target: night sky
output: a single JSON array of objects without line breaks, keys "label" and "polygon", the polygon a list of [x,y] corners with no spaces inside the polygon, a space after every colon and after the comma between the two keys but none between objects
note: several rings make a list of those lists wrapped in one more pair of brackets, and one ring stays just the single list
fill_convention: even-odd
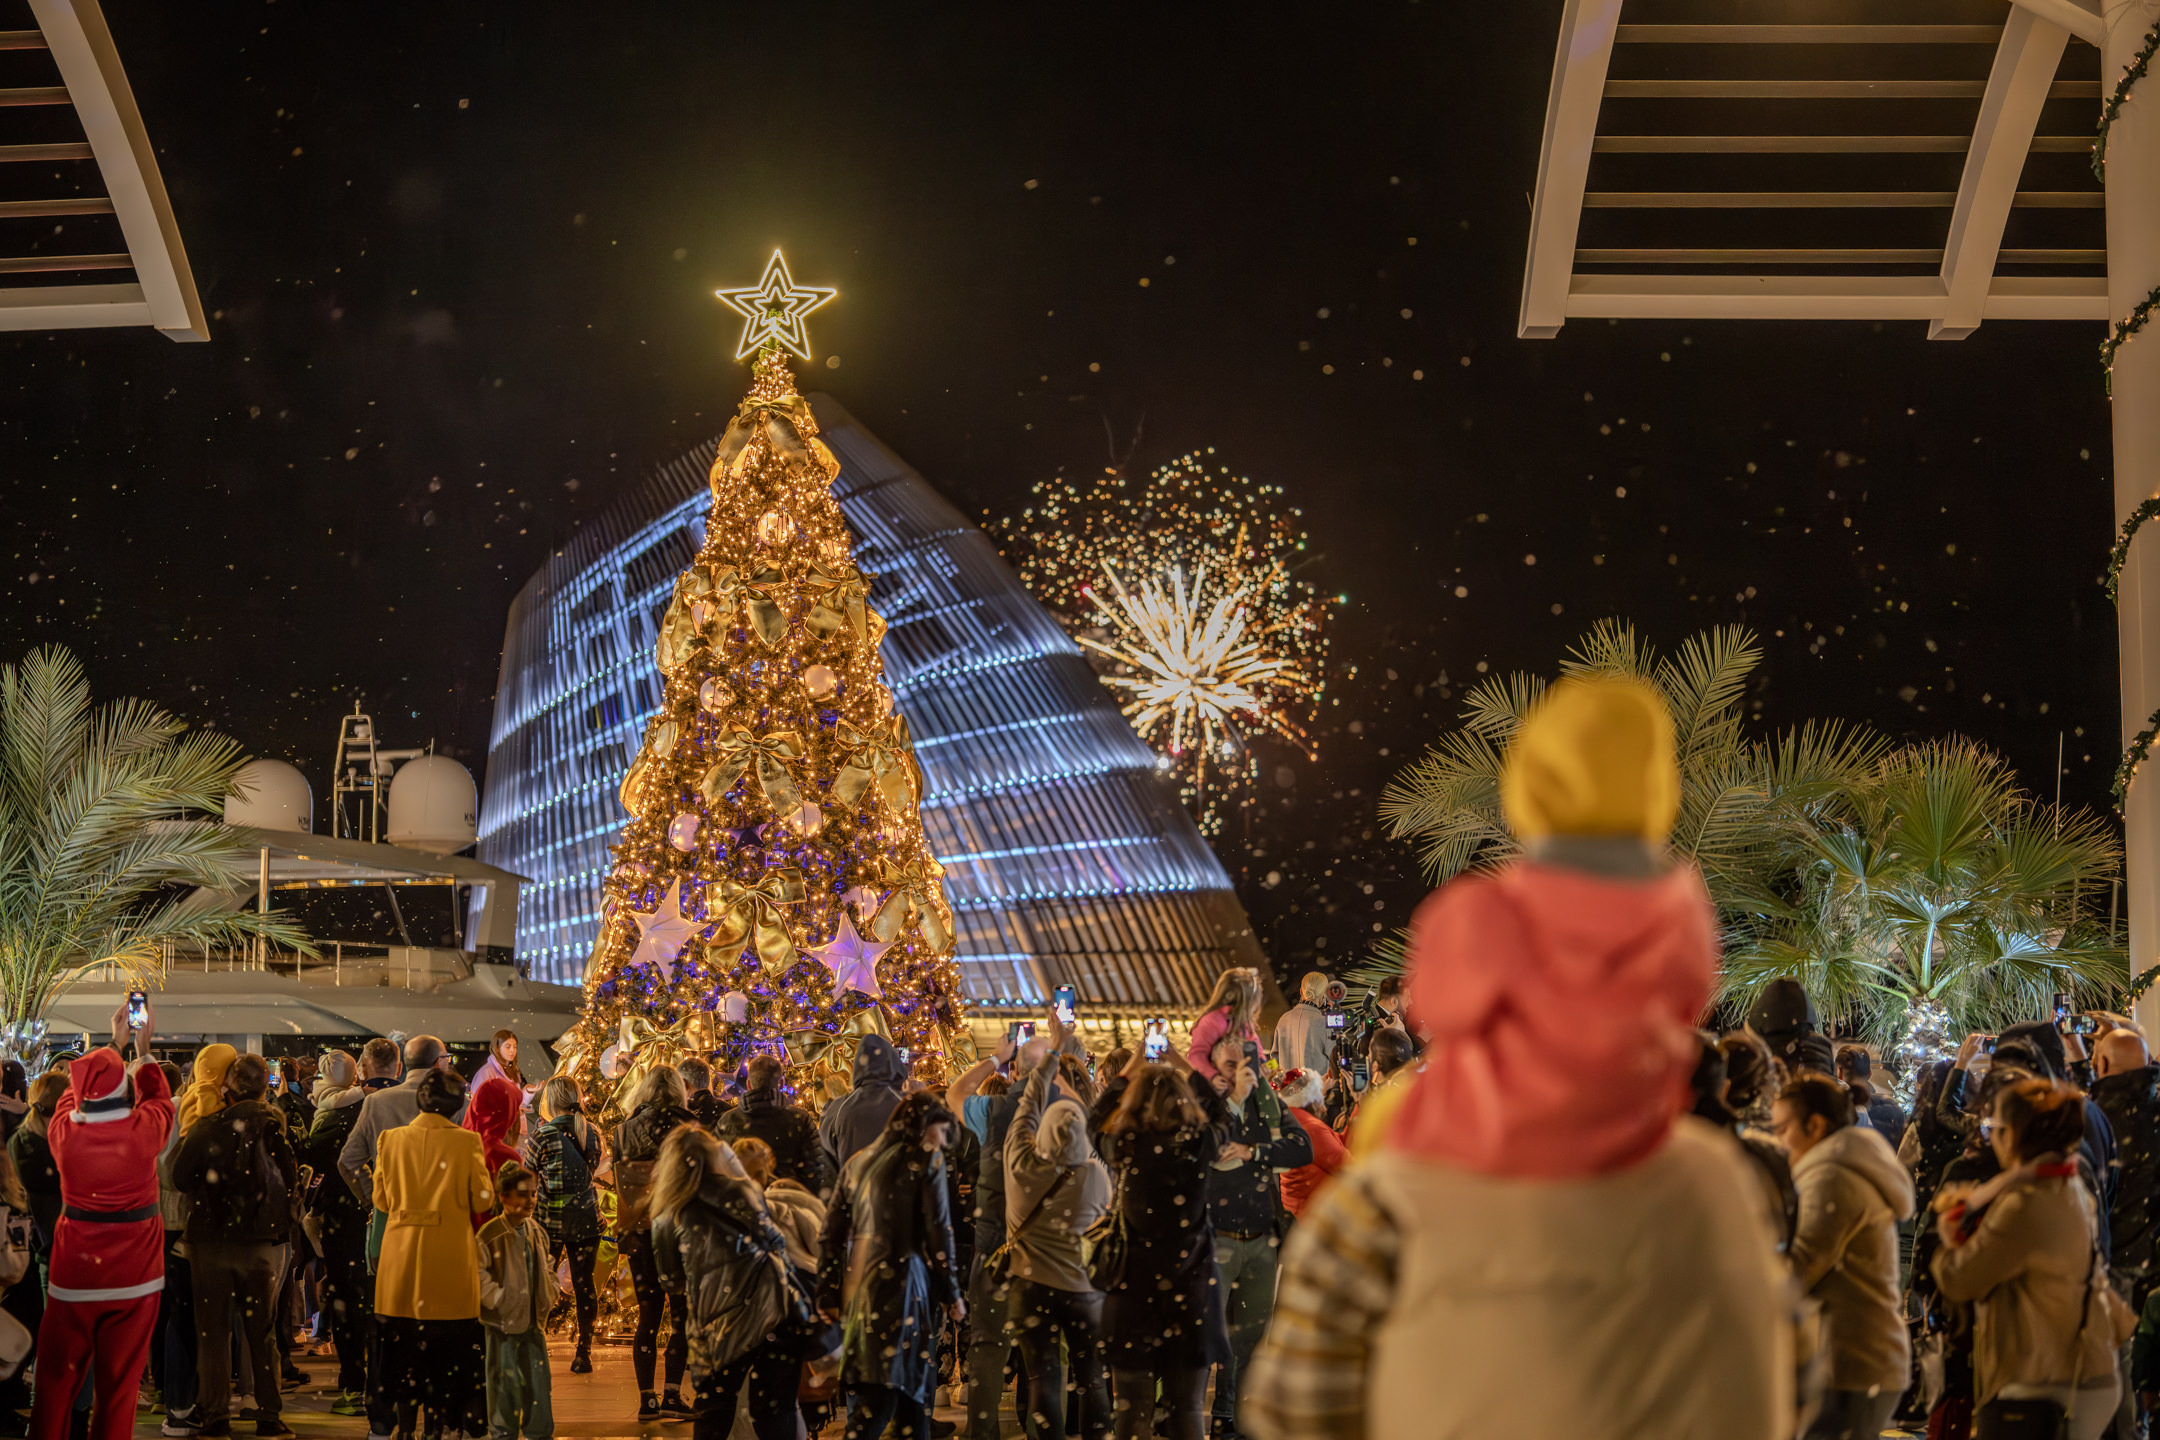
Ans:
[{"label": "night sky", "polygon": [[[107,3],[107,13],[158,154],[213,330],[209,345],[177,345],[147,330],[0,335],[9,398],[0,408],[0,657],[56,640],[83,653],[101,697],[140,693],[302,767],[321,796],[339,714],[361,701],[392,745],[429,742],[482,773],[507,602],[553,548],[651,467],[720,429],[748,381],[717,286],[752,284],[776,244],[801,281],[841,291],[809,324],[819,363],[802,368],[970,514],[1014,512],[1034,481],[1107,463],[1106,428],[1143,468],[1200,446],[1303,506],[1323,587],[1343,594],[1319,758],[1223,849],[1279,966],[1342,956],[1406,916],[1421,887],[1409,852],[1378,834],[1371,807],[1387,777],[1452,718],[1451,694],[1485,667],[1545,670],[1598,617],[1623,615],[1665,648],[1715,622],[1756,626],[1768,653],[1754,696],[1764,727],[1842,716],[1913,738],[1965,732],[1999,748],[2045,793],[2063,736],[2066,800],[2103,807],[2116,756],[2115,623],[2098,583],[2110,539],[2108,419],[2091,324],[1990,323],[1963,343],[1929,343],[1923,324],[1573,322],[1552,342],[1515,338],[1525,236],[1559,5],[1022,6]],[[39,242],[74,252],[122,248],[90,218]],[[48,173],[5,176],[9,194],[54,193]],[[0,0],[0,28],[31,28],[21,0]]]}]

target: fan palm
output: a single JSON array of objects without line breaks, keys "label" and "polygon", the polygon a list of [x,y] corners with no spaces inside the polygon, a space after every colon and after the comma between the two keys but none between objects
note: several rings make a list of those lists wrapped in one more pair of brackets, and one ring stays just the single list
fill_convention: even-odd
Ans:
[{"label": "fan palm", "polygon": [[285,918],[201,903],[196,889],[227,895],[249,887],[256,852],[212,815],[219,814],[244,758],[232,739],[187,727],[150,703],[127,698],[92,709],[89,682],[78,660],[65,649],[47,646],[0,670],[0,1015],[10,1038],[40,1024],[47,1007],[71,983],[93,967],[115,964],[142,986],[155,973],[167,945],[225,945],[259,936],[312,953],[293,924]]},{"label": "fan palm", "polygon": [[1813,812],[1794,816],[1779,849],[1781,875],[1740,923],[1729,927],[1724,981],[1727,994],[1743,998],[1781,974],[1797,977],[1827,1010],[1863,1015],[1871,1037],[1886,1041],[1903,1029],[1909,1010],[1926,1001],[1946,1012],[1953,1033],[2047,1014],[2053,992],[2112,993],[2125,980],[2125,953],[2101,913],[2107,886],[2120,871],[2121,846],[2102,820],[2038,804],[2023,792],[2005,761],[1970,740],[1952,739],[1898,750],[1882,757],[1865,780]]}]

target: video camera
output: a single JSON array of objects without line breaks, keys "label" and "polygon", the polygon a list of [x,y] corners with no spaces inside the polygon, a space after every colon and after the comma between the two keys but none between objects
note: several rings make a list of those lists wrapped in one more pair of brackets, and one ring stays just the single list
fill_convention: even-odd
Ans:
[{"label": "video camera", "polygon": [[1331,1031],[1340,1031],[1346,1029],[1350,1017],[1344,1006],[1348,996],[1348,987],[1343,981],[1331,981],[1327,989],[1326,1004],[1324,1008],[1326,1028]]}]

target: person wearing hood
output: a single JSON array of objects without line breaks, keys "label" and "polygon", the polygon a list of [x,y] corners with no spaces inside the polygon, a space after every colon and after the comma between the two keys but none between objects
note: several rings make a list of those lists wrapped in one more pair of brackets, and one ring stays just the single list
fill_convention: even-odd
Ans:
[{"label": "person wearing hood", "polygon": [[164,1280],[164,1241],[156,1163],[173,1129],[174,1113],[168,1082],[154,1061],[124,1062],[119,1047],[125,1035],[138,1055],[148,1055],[151,1027],[128,1031],[123,1008],[112,1017],[113,1045],[95,1049],[68,1064],[69,1086],[57,1103],[48,1136],[64,1203],[54,1237],[46,1305],[37,1338],[38,1380],[29,1433],[38,1440],[58,1440],[67,1433],[75,1397],[87,1382],[93,1387],[90,1440],[123,1440],[134,1433],[138,1393]]},{"label": "person wearing hood", "polygon": [[848,1094],[827,1107],[819,1124],[819,1141],[828,1161],[837,1173],[859,1151],[876,1142],[902,1097],[907,1079],[907,1065],[887,1038],[875,1034],[862,1037],[852,1065],[852,1086]]},{"label": "person wearing hood", "polygon": [[1874,1440],[1886,1425],[1910,1379],[1911,1346],[1902,1313],[1897,1225],[1913,1216],[1914,1183],[1880,1134],[1856,1125],[1852,1093],[1829,1077],[1805,1073],[1788,1082],[1773,1106],[1773,1130],[1790,1157],[1800,1204],[1799,1221],[1789,1251],[1795,1278],[1822,1303],[1831,1365],[1826,1393],[1807,1440]]},{"label": "person wearing hood", "polygon": [[2113,1029],[2099,1039],[2094,1054],[2095,1079],[2088,1093],[2110,1124],[2116,1140],[2117,1165],[2109,1214],[2112,1273],[2134,1308],[2141,1313],[2160,1282],[2160,1269],[2156,1269],[2156,1233],[2160,1233],[2160,1068],[2155,1068],[2144,1039],[2131,1030]]},{"label": "person wearing hood", "polygon": [[197,1120],[183,1138],[171,1164],[174,1181],[192,1202],[185,1233],[191,1271],[199,1364],[199,1421],[204,1435],[230,1434],[232,1346],[235,1335],[244,1340],[253,1372],[251,1390],[260,1412],[257,1435],[291,1435],[280,1418],[275,1308],[298,1189],[299,1169],[281,1111],[267,1098],[268,1064],[261,1056],[243,1055],[226,1070],[222,1108]]},{"label": "person wearing hood", "polygon": [[315,1177],[305,1196],[305,1213],[323,1260],[324,1282],[321,1298],[338,1361],[338,1393],[331,1402],[333,1414],[364,1414],[367,1385],[367,1339],[372,1312],[372,1285],[366,1270],[367,1211],[336,1173],[336,1163],[366,1095],[359,1061],[345,1051],[330,1051],[317,1067],[314,1122],[295,1144],[296,1157]]},{"label": "person wearing hood", "polygon": [[1528,854],[1506,868],[1460,875],[1425,901],[1413,919],[1408,955],[1408,1015],[1432,1047],[1379,1132],[1377,1151],[1339,1175],[1290,1232],[1275,1315],[1243,1391],[1240,1430],[1258,1440],[1331,1440],[1340,1436],[1493,1435],[1549,1440],[1655,1435],[1664,1440],[1769,1440],[1789,1433],[1794,1406],[1789,1281],[1776,1257],[1756,1183],[1731,1140],[1685,1114],[1700,1047],[1694,1023],[1714,991],[1717,921],[1699,873],[1669,860],[1662,846],[1678,814],[1680,782],[1670,715],[1659,691],[1626,679],[1571,678],[1554,685],[1520,728],[1502,769],[1502,810]]},{"label": "person wearing hood", "polygon": [[[816,1306],[827,1322],[842,1321],[841,1378],[852,1399],[849,1440],[879,1440],[890,1426],[901,1440],[927,1440],[938,1369],[935,1355],[942,1308],[958,1323],[969,1313],[961,1296],[943,1152],[958,1121],[938,1096],[922,1091],[899,1102],[874,1142],[854,1152],[836,1184],[822,1237]],[[784,1241],[768,1222],[762,1249],[784,1251]]]},{"label": "person wearing hood", "polygon": [[1747,1012],[1746,1027],[1765,1042],[1776,1059],[1790,1071],[1801,1057],[1801,1040],[1820,1034],[1820,1018],[1814,1003],[1798,980],[1781,976],[1765,986]]},{"label": "person wearing hood", "polygon": [[1082,1433],[1094,1440],[1111,1425],[1109,1394],[1100,1348],[1103,1297],[1091,1279],[1082,1252],[1082,1238],[1106,1212],[1112,1191],[1109,1172],[1092,1148],[1086,1111],[1073,1099],[1048,1100],[1060,1057],[1046,1052],[1029,1072],[1005,1139],[1003,1160],[1008,1221],[1005,1244],[1012,1285],[1006,1313],[1024,1358],[1028,1381],[1027,1404],[1038,1433],[1048,1440],[1065,1440],[1065,1367],[1059,1347],[1069,1356],[1081,1402]]}]

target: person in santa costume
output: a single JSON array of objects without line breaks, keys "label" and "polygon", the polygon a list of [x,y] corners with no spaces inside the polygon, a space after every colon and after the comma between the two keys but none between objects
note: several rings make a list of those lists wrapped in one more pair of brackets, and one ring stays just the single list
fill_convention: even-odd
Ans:
[{"label": "person in santa costume", "polygon": [[126,1033],[122,1013],[114,1014],[114,1046],[99,1048],[69,1064],[69,1083],[48,1126],[48,1137],[64,1203],[52,1245],[49,1291],[38,1339],[36,1394],[30,1429],[33,1440],[63,1440],[69,1429],[69,1412],[87,1374],[95,1380],[91,1440],[125,1440],[135,1427],[138,1390],[164,1282],[164,1241],[155,1164],[173,1128],[174,1108],[167,1082],[156,1063],[126,1063],[116,1046],[127,1033],[138,1056],[146,1055],[151,1025]]}]

